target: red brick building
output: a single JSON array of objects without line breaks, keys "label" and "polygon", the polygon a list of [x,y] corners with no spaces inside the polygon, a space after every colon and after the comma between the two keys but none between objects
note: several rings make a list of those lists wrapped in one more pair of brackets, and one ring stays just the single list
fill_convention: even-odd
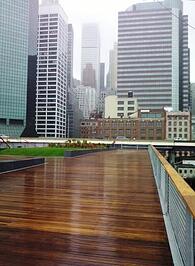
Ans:
[{"label": "red brick building", "polygon": [[120,136],[123,136],[129,139],[144,140],[165,140],[166,136],[165,137],[166,129],[165,131],[166,121],[166,115],[165,117],[166,112],[163,110],[139,110],[137,118],[130,118],[122,119],[118,118],[106,119],[91,119],[82,121],[80,129],[81,134],[81,138],[90,138],[111,139],[115,139]]}]

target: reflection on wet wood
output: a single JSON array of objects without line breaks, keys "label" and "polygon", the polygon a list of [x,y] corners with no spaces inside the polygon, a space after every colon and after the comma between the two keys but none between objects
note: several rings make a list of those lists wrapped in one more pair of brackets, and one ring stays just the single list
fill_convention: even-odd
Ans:
[{"label": "reflection on wet wood", "polygon": [[148,155],[146,151],[114,151],[112,152],[95,154],[73,159],[49,159],[46,165],[22,171],[1,175],[0,184],[0,265],[6,266],[11,265],[29,266],[42,265],[48,266],[52,265],[76,265],[80,266],[107,265],[173,265],[167,239],[160,205]]}]

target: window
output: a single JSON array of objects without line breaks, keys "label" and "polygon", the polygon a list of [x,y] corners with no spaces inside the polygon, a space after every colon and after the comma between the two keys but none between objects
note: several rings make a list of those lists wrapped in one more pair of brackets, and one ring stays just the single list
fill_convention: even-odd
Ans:
[{"label": "window", "polygon": [[24,121],[23,120],[15,119],[10,119],[9,122],[10,125],[24,125]]},{"label": "window", "polygon": [[124,101],[118,101],[118,105],[124,105]]},{"label": "window", "polygon": [[124,111],[124,107],[118,107],[118,111]]},{"label": "window", "polygon": [[6,119],[2,118],[0,118],[0,124],[6,125]]}]

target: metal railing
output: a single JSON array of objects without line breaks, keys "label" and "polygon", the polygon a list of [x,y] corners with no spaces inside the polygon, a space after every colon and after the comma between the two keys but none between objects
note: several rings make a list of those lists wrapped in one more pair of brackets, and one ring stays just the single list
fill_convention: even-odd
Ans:
[{"label": "metal railing", "polygon": [[153,171],[157,186],[164,218],[167,234],[172,255],[173,259],[174,265],[179,266],[195,266],[195,193],[188,185],[183,179],[176,171],[167,161],[153,146],[149,146],[149,153],[152,164]]}]

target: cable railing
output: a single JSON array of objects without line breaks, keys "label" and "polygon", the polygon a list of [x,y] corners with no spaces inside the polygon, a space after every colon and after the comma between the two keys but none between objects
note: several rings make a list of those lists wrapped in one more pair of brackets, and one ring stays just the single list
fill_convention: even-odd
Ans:
[{"label": "cable railing", "polygon": [[174,265],[179,266],[195,266],[195,193],[177,172],[168,162],[158,151],[157,149],[150,145],[149,148],[149,153],[152,165],[153,171],[157,186],[162,210],[166,228],[167,234],[172,255],[173,259]]}]

